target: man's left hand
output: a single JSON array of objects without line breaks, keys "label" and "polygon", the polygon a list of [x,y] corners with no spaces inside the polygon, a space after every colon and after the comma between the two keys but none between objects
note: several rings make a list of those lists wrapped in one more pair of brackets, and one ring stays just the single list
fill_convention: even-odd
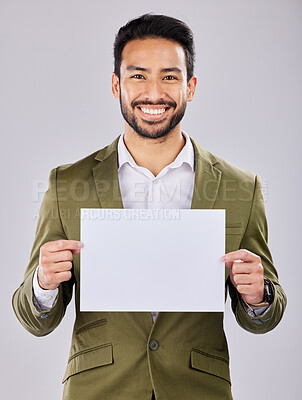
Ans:
[{"label": "man's left hand", "polygon": [[244,301],[249,304],[254,305],[263,302],[264,290],[263,267],[261,263],[261,258],[257,255],[245,249],[241,249],[226,254],[222,257],[222,261],[224,261],[227,268],[230,268],[230,278],[232,283],[239,293]]}]

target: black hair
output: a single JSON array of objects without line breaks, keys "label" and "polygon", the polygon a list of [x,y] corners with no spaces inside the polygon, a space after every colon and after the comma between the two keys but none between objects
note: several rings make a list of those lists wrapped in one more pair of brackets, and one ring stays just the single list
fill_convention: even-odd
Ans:
[{"label": "black hair", "polygon": [[190,28],[183,22],[177,19],[163,15],[155,15],[148,13],[127,22],[128,23],[120,28],[115,38],[114,47],[114,72],[120,80],[120,68],[122,60],[122,52],[126,44],[132,40],[138,39],[155,38],[162,38],[179,43],[184,49],[186,59],[187,77],[187,81],[190,80],[194,73],[195,52],[193,34]]}]

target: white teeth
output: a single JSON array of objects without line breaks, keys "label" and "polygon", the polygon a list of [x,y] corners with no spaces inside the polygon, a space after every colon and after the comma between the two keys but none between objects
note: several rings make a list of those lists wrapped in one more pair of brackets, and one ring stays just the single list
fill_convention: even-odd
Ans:
[{"label": "white teeth", "polygon": [[150,109],[144,108],[142,107],[141,109],[144,113],[154,115],[163,114],[165,112],[165,108],[159,109]]}]

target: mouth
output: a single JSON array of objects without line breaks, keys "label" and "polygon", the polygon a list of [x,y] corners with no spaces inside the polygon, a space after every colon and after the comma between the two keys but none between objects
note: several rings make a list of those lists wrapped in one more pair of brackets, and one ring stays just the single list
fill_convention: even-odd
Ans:
[{"label": "mouth", "polygon": [[146,119],[151,120],[158,120],[164,118],[168,112],[168,110],[172,107],[161,105],[157,106],[145,105],[141,105],[143,106],[138,106],[137,108],[142,116]]}]

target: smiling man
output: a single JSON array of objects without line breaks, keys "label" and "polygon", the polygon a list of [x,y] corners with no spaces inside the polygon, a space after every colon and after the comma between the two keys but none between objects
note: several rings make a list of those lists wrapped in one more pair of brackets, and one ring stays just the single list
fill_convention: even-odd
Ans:
[{"label": "smiling man", "polygon": [[[27,330],[37,336],[47,335],[57,327],[63,317],[75,284],[76,317],[67,369],[64,380],[64,400],[151,400],[219,400],[232,399],[228,349],[223,327],[223,313],[135,312],[80,312],[79,302],[80,266],[79,254],[81,250],[79,208],[214,208],[226,210],[226,254],[221,256],[226,268],[225,286],[231,297],[233,311],[240,326],[252,333],[264,333],[273,329],[281,320],[286,304],[286,297],[280,285],[267,244],[267,227],[259,178],[253,174],[235,167],[199,146],[180,127],[188,102],[193,100],[197,82],[194,72],[194,47],[192,31],[183,22],[167,16],[147,14],[130,21],[118,31],[114,46],[115,68],[112,78],[112,94],[118,99],[125,122],[124,132],[112,144],[73,164],[58,167],[51,171],[49,187],[42,204],[34,243],[24,280],[13,296],[13,306],[18,319]],[[108,282],[99,282],[100,290]],[[125,269],[130,261],[125,258]],[[100,242],[100,269],[102,247]]]}]

